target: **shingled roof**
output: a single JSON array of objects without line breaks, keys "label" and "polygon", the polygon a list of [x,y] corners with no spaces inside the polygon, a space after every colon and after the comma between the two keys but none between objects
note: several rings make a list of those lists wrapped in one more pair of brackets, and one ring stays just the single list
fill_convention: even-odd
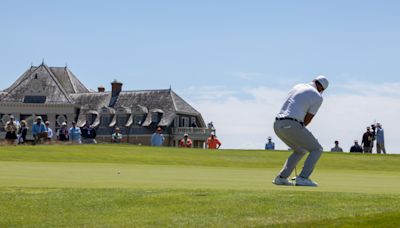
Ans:
[{"label": "shingled roof", "polygon": [[[0,93],[0,101],[5,102],[24,102],[25,96],[32,92],[32,82],[36,80],[36,83],[40,83],[39,87],[43,89],[37,93],[46,97],[45,104],[76,104],[81,106],[80,109],[79,119],[85,120],[85,114],[96,113],[100,113],[102,108],[105,107],[115,110],[124,110],[128,115],[132,112],[136,112],[139,108],[142,112],[147,114],[147,123],[152,120],[151,115],[154,113],[161,113],[162,117],[158,125],[163,126],[169,126],[178,114],[198,117],[200,127],[205,127],[205,124],[200,113],[175,93],[172,89],[150,90],[126,91],[122,91],[113,97],[112,92],[92,92],[87,89],[67,67],[49,67],[44,63],[36,67],[33,66],[21,75],[11,86]],[[116,102],[109,102],[112,100]]]}]

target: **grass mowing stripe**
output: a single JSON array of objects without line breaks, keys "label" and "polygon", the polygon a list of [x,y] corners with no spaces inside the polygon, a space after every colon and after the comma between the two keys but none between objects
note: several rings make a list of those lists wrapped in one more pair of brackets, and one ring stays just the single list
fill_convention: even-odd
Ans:
[{"label": "grass mowing stripe", "polygon": [[[121,145],[100,145],[64,146],[55,145],[51,146],[42,146],[0,147],[0,161],[9,161],[68,162],[99,163],[141,164],[164,165],[190,165],[197,166],[230,167],[267,168],[280,168],[289,155],[288,151],[256,151],[234,150],[212,150],[192,149],[170,148],[160,148],[139,146]],[[372,155],[337,153],[324,153],[317,166],[318,169],[332,169],[336,170],[340,169],[382,171],[396,171],[400,172],[400,155]]]},{"label": "grass mowing stripe", "polygon": [[270,183],[276,174],[276,169],[270,169],[226,167],[215,167],[171,165],[142,165],[91,163],[83,163],[19,162],[0,162],[0,186],[41,187],[109,188],[135,188],[139,187],[162,188],[198,188],[267,190],[289,190],[343,192],[399,194],[400,183],[393,181],[400,175],[395,172],[376,172],[372,173],[353,170],[320,170],[314,175],[314,179],[320,182],[320,188],[276,186]]},{"label": "grass mowing stripe", "polygon": [[349,222],[354,222],[352,218],[364,217],[369,218],[382,213],[394,213],[400,209],[400,200],[398,196],[343,193],[310,192],[290,191],[236,191],[201,189],[194,190],[160,189],[70,189],[10,188],[4,189],[0,188],[0,210],[2,214],[0,221],[0,227],[19,226],[42,227],[53,227],[57,226],[70,227],[82,226],[91,227],[105,227],[138,226],[143,227],[160,226],[186,227],[190,226],[203,227],[244,227],[278,225],[283,225],[292,223],[312,225],[324,224],[328,221],[345,218]]}]

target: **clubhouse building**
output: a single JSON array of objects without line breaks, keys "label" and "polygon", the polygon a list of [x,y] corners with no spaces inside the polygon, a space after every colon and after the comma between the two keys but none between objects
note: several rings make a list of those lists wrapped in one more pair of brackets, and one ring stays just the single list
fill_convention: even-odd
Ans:
[{"label": "clubhouse building", "polygon": [[30,128],[37,116],[41,116],[44,121],[49,121],[52,129],[55,133],[65,121],[70,128],[73,120],[77,122],[78,127],[82,127],[87,121],[97,130],[97,142],[111,142],[111,135],[117,127],[121,129],[124,142],[143,145],[149,145],[151,136],[159,126],[164,129],[165,146],[177,146],[184,133],[188,133],[193,142],[193,146],[199,148],[204,147],[207,138],[211,132],[207,127],[200,113],[178,95],[172,89],[152,90],[123,91],[123,83],[116,81],[111,82],[111,92],[100,86],[96,91],[90,90],[81,83],[68,67],[50,67],[43,63],[39,66],[32,66],[25,72],[8,88],[0,92],[0,138],[5,139],[4,125],[9,119],[10,115],[14,116],[17,121],[26,120]]}]

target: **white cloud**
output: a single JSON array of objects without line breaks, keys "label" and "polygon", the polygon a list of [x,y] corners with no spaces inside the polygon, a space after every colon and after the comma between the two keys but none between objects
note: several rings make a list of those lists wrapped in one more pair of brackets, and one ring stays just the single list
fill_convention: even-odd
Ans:
[{"label": "white cloud", "polygon": [[[219,137],[223,143],[223,148],[246,149],[263,149],[267,136],[272,136],[278,149],[287,149],[286,145],[278,139],[273,130],[273,123],[276,114],[279,110],[288,92],[271,87],[263,87],[245,88],[238,90],[231,90],[221,87],[203,87],[197,88],[193,87],[183,93],[190,94],[190,103],[203,114],[205,120],[214,122]],[[357,84],[338,85],[346,90],[339,93],[324,94],[324,102],[319,112],[310,125],[310,129],[322,144],[325,150],[329,150],[333,145],[333,141],[337,139],[345,151],[349,150],[355,138],[360,141],[366,126],[371,124],[375,121],[382,123],[385,130],[386,149],[391,153],[400,153],[397,149],[395,142],[400,141],[400,136],[397,132],[398,118],[400,111],[400,84],[383,84],[377,85]]]}]

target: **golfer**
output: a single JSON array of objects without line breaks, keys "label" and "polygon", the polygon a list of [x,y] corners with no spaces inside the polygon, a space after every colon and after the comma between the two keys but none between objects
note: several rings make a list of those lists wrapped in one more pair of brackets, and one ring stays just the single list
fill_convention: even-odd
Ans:
[{"label": "golfer", "polygon": [[299,186],[318,186],[318,184],[314,182],[309,178],[313,171],[316,164],[322,153],[322,147],[314,136],[306,127],[311,121],[322,104],[323,99],[321,94],[328,87],[329,83],[326,77],[320,75],[309,84],[299,84],[293,87],[289,93],[287,98],[276,118],[274,125],[274,129],[277,136],[291,148],[295,151],[290,155],[279,174],[272,183],[279,185],[295,185],[287,179],[291,174],[302,157],[308,152],[310,153],[305,162],[302,170],[295,180],[295,184]]}]

